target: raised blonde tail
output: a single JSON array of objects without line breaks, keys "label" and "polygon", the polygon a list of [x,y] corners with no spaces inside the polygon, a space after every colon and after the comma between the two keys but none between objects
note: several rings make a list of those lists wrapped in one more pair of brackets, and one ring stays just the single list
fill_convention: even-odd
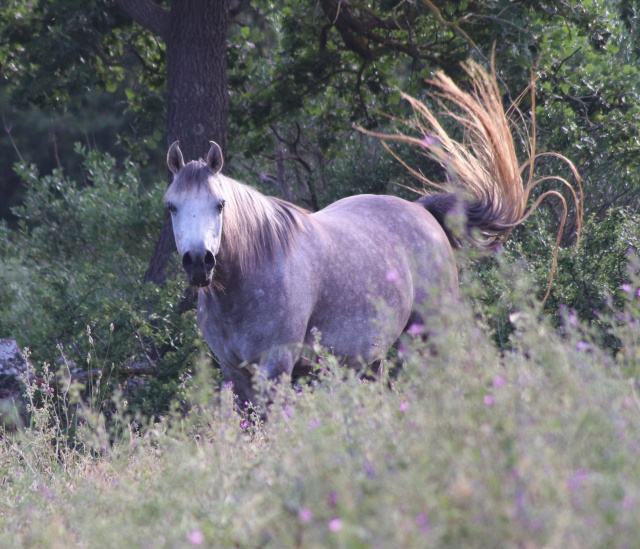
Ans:
[{"label": "raised blonde tail", "polygon": [[[421,138],[398,134],[379,134],[359,128],[363,132],[380,138],[386,149],[397,159],[425,186],[436,188],[444,192],[428,194],[415,188],[410,189],[424,195],[418,201],[438,219],[445,229],[453,246],[459,246],[459,240],[444,224],[446,213],[456,206],[456,190],[465,193],[466,226],[469,235],[480,234],[481,238],[474,237],[476,245],[488,245],[497,238],[507,236],[514,227],[525,221],[543,199],[551,195],[558,197],[563,205],[563,214],[553,254],[553,260],[549,283],[544,301],[549,295],[557,263],[557,255],[568,212],[568,206],[562,194],[554,190],[548,191],[539,196],[528,211],[527,205],[531,191],[539,183],[553,179],[570,189],[576,211],[577,240],[581,232],[583,199],[581,182],[575,166],[565,157],[556,153],[537,154],[535,148],[535,78],[528,89],[532,99],[532,112],[531,131],[526,133],[529,159],[522,164],[518,162],[512,133],[513,121],[503,107],[493,62],[490,73],[477,63],[470,61],[462,66],[471,78],[472,92],[462,91],[445,73],[439,72],[429,82],[438,90],[431,94],[443,108],[445,115],[458,122],[465,131],[462,143],[452,139],[429,108],[418,100],[403,93],[403,96],[412,106],[416,116],[412,126],[422,134]],[[444,183],[436,183],[411,167],[389,148],[386,141],[400,141],[418,146],[445,168],[449,180]],[[534,162],[542,156],[553,156],[567,163],[578,186],[578,194],[567,180],[552,175],[533,180]],[[518,112],[515,103],[508,112]],[[522,179],[527,170],[527,180]]]}]

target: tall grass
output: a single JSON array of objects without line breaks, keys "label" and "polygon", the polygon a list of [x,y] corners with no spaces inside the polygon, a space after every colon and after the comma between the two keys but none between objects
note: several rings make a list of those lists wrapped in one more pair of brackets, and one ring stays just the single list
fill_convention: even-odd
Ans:
[{"label": "tall grass", "polygon": [[622,350],[615,357],[597,345],[595,336],[568,310],[561,330],[552,327],[525,287],[516,298],[508,351],[499,352],[465,303],[432,326],[428,340],[406,336],[398,350],[404,365],[397,378],[362,381],[355,372],[344,373],[332,357],[323,358],[322,383],[295,391],[284,384],[279,386],[266,423],[258,424],[236,414],[230,388],[214,389],[206,365],[190,381],[190,405],[151,424],[127,416],[127,404],[116,396],[109,426],[98,410],[81,403],[75,444],[63,439],[56,417],[72,404],[72,394],[53,396],[45,380],[31,386],[26,395],[38,393],[44,405],[32,407],[32,426],[4,435],[0,447],[0,546],[5,547],[343,547],[347,548],[450,547],[636,547],[640,534],[640,402],[637,379],[640,356],[640,304],[631,284],[624,309],[613,316],[612,336],[618,338]]}]

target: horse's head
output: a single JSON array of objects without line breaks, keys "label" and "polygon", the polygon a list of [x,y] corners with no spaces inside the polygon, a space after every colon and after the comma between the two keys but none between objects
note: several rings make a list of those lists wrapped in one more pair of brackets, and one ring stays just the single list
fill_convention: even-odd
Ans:
[{"label": "horse's head", "polygon": [[202,287],[207,286],[211,283],[214,268],[216,264],[216,257],[220,248],[225,200],[216,181],[223,164],[222,150],[213,141],[205,162],[193,161],[185,165],[177,140],[168,148],[167,165],[174,174],[174,178],[165,195],[165,201],[171,214],[176,245],[190,284]]}]

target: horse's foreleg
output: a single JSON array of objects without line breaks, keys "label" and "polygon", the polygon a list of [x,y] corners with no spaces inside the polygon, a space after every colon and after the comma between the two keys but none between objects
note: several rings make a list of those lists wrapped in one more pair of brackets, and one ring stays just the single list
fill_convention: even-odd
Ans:
[{"label": "horse's foreleg", "polygon": [[256,373],[254,387],[259,393],[266,408],[273,402],[275,394],[277,390],[276,384],[283,379],[290,381],[294,366],[300,355],[300,350],[296,348],[298,346],[283,345],[275,346],[262,355]]},{"label": "horse's foreleg", "polygon": [[240,410],[246,409],[249,405],[249,403],[256,402],[256,392],[254,388],[250,374],[242,369],[222,366],[222,370],[225,381],[233,385],[233,391],[236,396],[236,402]]},{"label": "horse's foreleg", "polygon": [[298,346],[284,345],[279,345],[273,347],[262,355],[259,367],[260,372],[265,379],[269,381],[277,381],[284,375],[291,375],[294,365],[300,354],[299,349],[294,349]]}]

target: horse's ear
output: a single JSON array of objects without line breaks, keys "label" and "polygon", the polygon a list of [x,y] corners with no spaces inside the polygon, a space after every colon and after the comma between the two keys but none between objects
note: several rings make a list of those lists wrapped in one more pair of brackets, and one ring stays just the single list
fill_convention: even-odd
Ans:
[{"label": "horse's ear", "polygon": [[175,141],[169,148],[167,158],[167,165],[170,170],[173,174],[177,174],[185,165],[182,153],[179,147],[179,141]]},{"label": "horse's ear", "polygon": [[222,151],[219,145],[213,141],[211,141],[211,147],[207,155],[206,162],[208,166],[216,176],[220,172],[223,166],[223,158]]}]

